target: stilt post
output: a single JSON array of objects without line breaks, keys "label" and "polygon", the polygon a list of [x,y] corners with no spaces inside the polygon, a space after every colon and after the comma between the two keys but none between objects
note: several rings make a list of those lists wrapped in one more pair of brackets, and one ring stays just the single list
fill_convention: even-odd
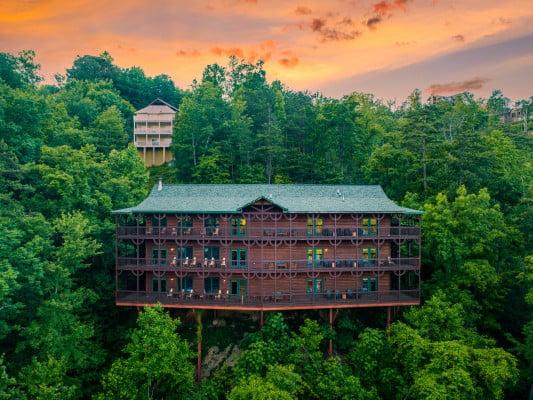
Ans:
[{"label": "stilt post", "polygon": [[200,382],[202,377],[202,345],[203,329],[202,318],[204,310],[198,309],[194,311],[197,324],[197,372],[197,377],[196,375],[197,382]]},{"label": "stilt post", "polygon": [[390,328],[392,316],[391,315],[391,308],[389,305],[387,308],[387,320],[386,325],[388,330]]},{"label": "stilt post", "polygon": [[262,309],[260,312],[260,327],[262,328],[264,325],[264,313]]},{"label": "stilt post", "polygon": [[[331,337],[330,337],[328,345],[328,353],[329,357],[332,357],[333,353],[333,341]],[[333,310],[331,307],[329,310],[329,323],[331,331],[333,331]]]}]

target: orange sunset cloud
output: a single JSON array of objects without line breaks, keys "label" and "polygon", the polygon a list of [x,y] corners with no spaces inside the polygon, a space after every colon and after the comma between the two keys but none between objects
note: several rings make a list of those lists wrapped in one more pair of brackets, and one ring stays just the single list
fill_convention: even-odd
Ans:
[{"label": "orange sunset cloud", "polygon": [[120,66],[140,66],[150,75],[165,73],[171,76],[179,86],[186,88],[194,78],[199,78],[205,65],[216,62],[225,63],[229,54],[253,62],[263,58],[269,79],[280,79],[291,88],[301,90],[319,90],[328,95],[338,96],[355,91],[370,91],[384,98],[403,98],[415,87],[433,92],[438,85],[458,90],[475,77],[483,77],[479,84],[465,86],[477,94],[485,95],[495,88],[501,88],[510,97],[525,97],[531,94],[533,83],[525,78],[532,69],[533,33],[533,13],[530,0],[500,1],[494,0],[457,2],[448,0],[319,1],[210,0],[193,2],[163,0],[119,2],[76,0],[66,2],[57,0],[11,1],[4,1],[0,16],[0,43],[3,51],[16,52],[25,49],[34,49],[46,80],[51,81],[55,72],[63,73],[77,55],[101,53],[107,49]]}]

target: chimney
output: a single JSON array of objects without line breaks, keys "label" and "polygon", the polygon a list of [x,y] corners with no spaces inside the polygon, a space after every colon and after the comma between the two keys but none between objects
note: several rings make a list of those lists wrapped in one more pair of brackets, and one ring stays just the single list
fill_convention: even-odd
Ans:
[{"label": "chimney", "polygon": [[163,189],[163,185],[162,178],[159,178],[158,185],[158,189],[156,190],[161,191]]}]

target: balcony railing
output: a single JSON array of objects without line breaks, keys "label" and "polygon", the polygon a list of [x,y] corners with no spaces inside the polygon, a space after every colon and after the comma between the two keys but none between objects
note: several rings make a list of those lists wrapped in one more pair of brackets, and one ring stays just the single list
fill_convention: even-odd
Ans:
[{"label": "balcony railing", "polygon": [[236,240],[250,238],[275,239],[286,239],[290,238],[305,239],[313,238],[326,240],[336,238],[372,238],[379,237],[383,238],[406,237],[418,237],[420,234],[420,227],[380,227],[376,229],[360,228],[324,228],[320,231],[311,232],[307,229],[287,228],[253,228],[241,229],[212,227],[204,228],[182,227],[171,227],[119,226],[116,231],[120,237],[151,237],[174,238],[178,237],[199,238],[209,237],[214,239],[219,238],[232,238]]},{"label": "balcony railing", "polygon": [[133,144],[137,147],[169,147],[171,144],[171,139],[163,139],[159,140],[150,140],[146,141],[142,140],[136,140]]},{"label": "balcony railing", "polygon": [[203,307],[249,309],[262,309],[286,307],[291,308],[310,308],[323,306],[346,307],[361,305],[400,304],[418,304],[420,300],[419,290],[366,291],[362,288],[344,290],[327,290],[317,293],[295,293],[276,291],[259,295],[237,295],[217,293],[210,294],[206,293],[197,294],[192,291],[172,292],[142,292],[121,290],[116,292],[116,302],[123,305],[147,305],[160,303],[166,305],[188,308]]},{"label": "balcony railing", "polygon": [[326,260],[269,260],[246,262],[241,261],[237,262],[224,259],[199,259],[195,257],[188,259],[161,259],[151,258],[117,257],[117,265],[118,269],[137,270],[150,270],[187,271],[193,272],[205,270],[216,271],[242,271],[265,272],[303,272],[316,271],[320,272],[362,270],[381,270],[385,271],[398,270],[411,270],[420,268],[420,259],[412,257],[367,259],[363,258],[342,258]]},{"label": "balcony railing", "polygon": [[162,127],[161,129],[157,128],[148,128],[136,127],[138,128],[134,128],[134,133],[137,134],[163,134],[172,135],[172,127]]}]

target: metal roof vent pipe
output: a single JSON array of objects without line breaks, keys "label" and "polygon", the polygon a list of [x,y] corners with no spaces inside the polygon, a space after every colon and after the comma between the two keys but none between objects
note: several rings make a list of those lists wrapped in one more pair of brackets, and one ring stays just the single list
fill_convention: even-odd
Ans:
[{"label": "metal roof vent pipe", "polygon": [[162,178],[160,177],[158,182],[158,186],[157,190],[160,191],[163,189],[163,185]]}]

